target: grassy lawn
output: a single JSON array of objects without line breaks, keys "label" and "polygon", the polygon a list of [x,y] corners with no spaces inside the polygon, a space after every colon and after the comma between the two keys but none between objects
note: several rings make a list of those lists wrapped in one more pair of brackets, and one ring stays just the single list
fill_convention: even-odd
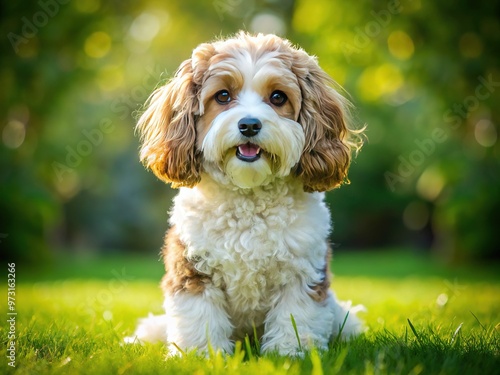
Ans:
[{"label": "grassy lawn", "polygon": [[[500,278],[497,265],[448,268],[414,254],[401,252],[339,253],[333,261],[334,279],[333,285],[339,298],[365,304],[368,310],[363,316],[368,329],[366,334],[351,342],[334,342],[326,353],[310,352],[302,359],[259,355],[257,347],[249,352],[243,343],[230,358],[215,354],[206,359],[190,354],[184,357],[165,360],[165,348],[161,345],[122,345],[123,337],[133,332],[137,319],[150,312],[161,313],[162,296],[158,286],[163,267],[152,257],[110,257],[102,259],[65,259],[49,268],[16,266],[16,368],[8,367],[7,350],[8,325],[1,324],[2,347],[0,351],[2,373],[31,374],[133,374],[137,373],[210,374],[400,374],[500,374]],[[1,306],[4,322],[8,317],[5,303]],[[7,299],[6,283],[1,284],[2,295]]]}]

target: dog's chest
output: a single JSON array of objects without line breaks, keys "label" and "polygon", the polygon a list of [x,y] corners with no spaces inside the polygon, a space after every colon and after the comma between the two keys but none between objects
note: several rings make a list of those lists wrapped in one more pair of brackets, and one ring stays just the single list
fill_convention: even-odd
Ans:
[{"label": "dog's chest", "polygon": [[[223,214],[205,225],[207,235],[205,241],[206,246],[197,265],[199,270],[211,274],[213,283],[218,287],[223,288],[227,297],[228,306],[234,321],[243,320],[256,321],[260,320],[258,316],[248,316],[249,312],[259,315],[261,311],[268,311],[272,303],[272,297],[299,272],[294,260],[294,255],[288,247],[285,240],[287,229],[296,220],[295,213],[291,207],[270,207],[262,202],[255,202],[245,197],[232,202],[230,207],[222,207]],[[242,319],[237,319],[240,314]]]},{"label": "dog's chest", "polygon": [[246,314],[250,311],[258,315],[263,311],[268,310],[282,287],[298,278],[312,278],[322,266],[326,249],[325,239],[329,230],[329,215],[321,197],[294,191],[287,186],[280,186],[273,190],[247,194],[235,192],[226,192],[222,194],[212,193],[209,198],[203,191],[184,190],[176,197],[171,222],[178,229],[180,237],[186,246],[187,257],[193,260],[197,269],[201,272],[210,275],[214,285],[224,290],[227,297],[228,307],[235,315]]},{"label": "dog's chest", "polygon": [[293,262],[294,255],[286,241],[288,229],[297,219],[297,212],[293,200],[280,199],[281,204],[263,198],[259,199],[253,196],[238,196],[223,203],[213,211],[207,211],[201,215],[209,219],[203,223],[203,239],[190,249],[199,261],[197,267],[203,272],[210,273],[215,285],[224,287],[227,294],[237,305],[239,300],[250,308],[262,303],[262,297],[281,285],[285,284],[295,270]]}]

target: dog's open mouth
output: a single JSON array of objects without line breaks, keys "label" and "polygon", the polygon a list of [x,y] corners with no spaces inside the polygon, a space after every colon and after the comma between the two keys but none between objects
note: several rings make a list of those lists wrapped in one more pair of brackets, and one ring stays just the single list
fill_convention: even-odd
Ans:
[{"label": "dog's open mouth", "polygon": [[236,154],[237,158],[243,161],[248,162],[253,162],[259,159],[262,151],[260,147],[254,144],[250,143],[245,143],[247,144],[242,144],[238,146],[237,145]]}]

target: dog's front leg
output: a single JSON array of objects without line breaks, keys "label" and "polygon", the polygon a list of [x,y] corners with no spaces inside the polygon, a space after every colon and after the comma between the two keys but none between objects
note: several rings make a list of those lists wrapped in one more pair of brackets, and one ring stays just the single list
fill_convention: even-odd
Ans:
[{"label": "dog's front leg", "polygon": [[[263,352],[271,352],[275,351],[282,355],[294,355],[301,356],[304,350],[309,350],[313,346],[320,349],[326,349],[333,330],[335,301],[332,294],[329,290],[322,300],[314,299],[309,288],[298,281],[286,286],[278,302],[266,317],[262,348]],[[292,321],[292,315],[296,325],[296,331]]]},{"label": "dog's front leg", "polygon": [[200,293],[193,293],[180,291],[172,295],[166,293],[164,306],[166,313],[167,321],[166,336],[170,354],[179,354],[179,348],[183,351],[188,351],[194,349],[203,354],[208,354],[209,348],[222,351],[228,353],[232,353],[234,344],[230,339],[233,329],[231,322],[225,308],[225,298],[223,292],[219,289],[212,286],[208,286]]}]

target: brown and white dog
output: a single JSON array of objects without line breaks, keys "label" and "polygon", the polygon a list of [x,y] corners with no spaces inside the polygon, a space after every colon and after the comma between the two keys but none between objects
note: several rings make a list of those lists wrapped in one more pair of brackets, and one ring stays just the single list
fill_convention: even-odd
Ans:
[{"label": "brown and white dog", "polygon": [[[257,331],[263,352],[297,355],[300,348],[326,348],[330,339],[340,333],[346,338],[361,332],[361,325],[355,313],[361,308],[337,300],[330,288],[328,236],[331,230],[329,210],[324,202],[324,191],[337,187],[347,179],[351,150],[360,148],[359,131],[350,130],[348,123],[348,101],[333,88],[335,82],[319,67],[315,58],[275,35],[251,35],[242,32],[233,38],[200,45],[194,50],[191,58],[183,62],[172,80],[152,94],[137,126],[142,141],[141,160],[161,179],[180,189],[174,201],[163,251],[166,273],[161,284],[165,298],[165,315],[145,317],[129,341],[165,340],[171,353],[195,349],[205,354],[209,347],[231,353],[235,342]],[[295,319],[299,341],[290,317]]]}]

